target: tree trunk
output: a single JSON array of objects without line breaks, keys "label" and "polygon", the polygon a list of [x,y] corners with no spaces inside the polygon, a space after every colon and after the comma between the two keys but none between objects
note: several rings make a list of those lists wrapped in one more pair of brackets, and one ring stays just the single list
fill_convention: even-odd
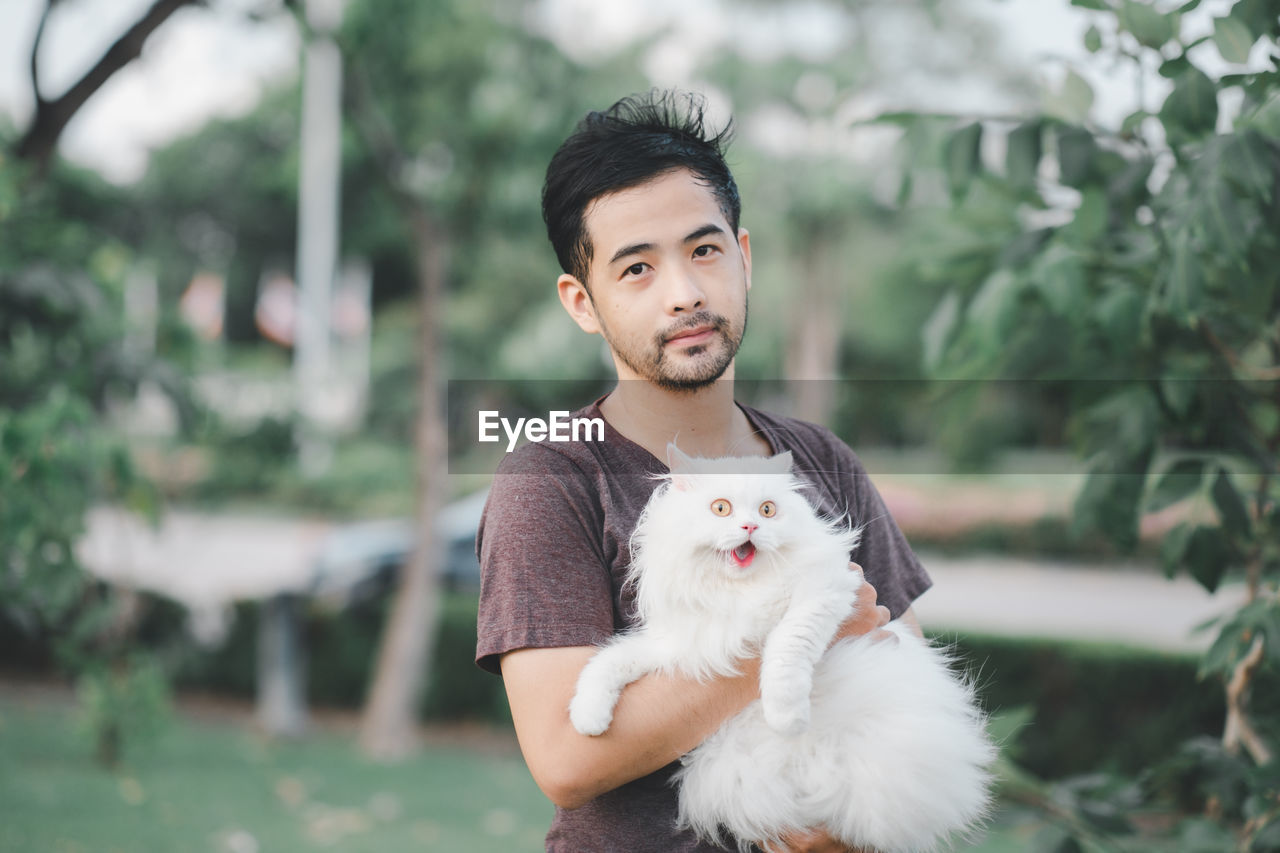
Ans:
[{"label": "tree trunk", "polygon": [[788,380],[793,417],[829,427],[834,413],[843,305],[841,289],[828,260],[836,249],[824,240],[814,240],[804,249],[804,280],[799,288],[804,297],[792,301],[792,311],[785,354],[785,375]]},{"label": "tree trunk", "polygon": [[379,759],[396,759],[409,753],[416,743],[417,711],[431,660],[438,613],[438,571],[442,550],[437,540],[435,522],[445,502],[447,465],[439,318],[446,264],[444,242],[437,222],[418,204],[406,213],[413,229],[419,278],[419,410],[416,427],[417,481],[416,536],[410,559],[401,572],[391,612],[383,634],[374,676],[361,721],[360,744],[366,753]]}]

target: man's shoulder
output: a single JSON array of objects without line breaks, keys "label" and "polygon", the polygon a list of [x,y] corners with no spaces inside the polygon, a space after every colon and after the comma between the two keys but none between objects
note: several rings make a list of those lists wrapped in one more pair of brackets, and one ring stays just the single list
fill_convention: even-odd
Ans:
[{"label": "man's shoulder", "polygon": [[549,474],[585,476],[591,468],[597,467],[593,456],[576,442],[555,443],[540,441],[525,443],[505,455],[495,472],[495,476]]},{"label": "man's shoulder", "polygon": [[794,451],[802,449],[821,458],[844,458],[856,461],[856,456],[847,443],[827,427],[797,418],[743,405],[744,410],[752,420],[770,439],[776,450],[789,449]]}]

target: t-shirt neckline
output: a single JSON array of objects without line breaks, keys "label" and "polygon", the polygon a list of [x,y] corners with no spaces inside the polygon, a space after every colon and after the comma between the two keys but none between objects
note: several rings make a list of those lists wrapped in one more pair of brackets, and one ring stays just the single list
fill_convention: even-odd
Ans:
[{"label": "t-shirt neckline", "polygon": [[[606,439],[611,438],[633,452],[638,452],[646,458],[654,460],[661,467],[662,471],[669,473],[670,469],[666,462],[653,454],[648,450],[619,432],[602,412],[600,404],[613,392],[609,392],[596,399],[588,408],[588,416],[600,418],[604,422]],[[762,436],[770,448],[770,456],[783,452],[779,449],[775,439],[760,421],[760,412],[752,407],[743,404],[735,399],[734,403],[743,413],[754,430]]]}]

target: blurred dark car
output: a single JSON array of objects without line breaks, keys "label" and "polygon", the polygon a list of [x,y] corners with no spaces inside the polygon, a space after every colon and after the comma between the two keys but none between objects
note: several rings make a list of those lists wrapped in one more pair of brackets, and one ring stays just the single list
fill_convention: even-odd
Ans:
[{"label": "blurred dark car", "polygon": [[[310,593],[329,603],[342,606],[386,594],[394,585],[400,569],[406,562],[413,547],[414,527],[410,518],[368,520],[343,524],[330,531],[322,542],[317,556]],[[443,553],[439,579],[443,588],[450,591],[479,592],[480,571],[474,548],[476,532],[487,495],[486,489],[448,505],[437,517],[436,532],[442,541]]]}]

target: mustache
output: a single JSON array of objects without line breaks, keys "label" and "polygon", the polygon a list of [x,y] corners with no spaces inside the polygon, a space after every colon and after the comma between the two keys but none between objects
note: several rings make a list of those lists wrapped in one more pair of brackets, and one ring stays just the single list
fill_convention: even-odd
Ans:
[{"label": "mustache", "polygon": [[710,326],[722,333],[728,329],[728,321],[723,316],[706,311],[700,311],[672,324],[657,335],[659,343],[665,344],[675,337],[683,333],[699,327]]}]

